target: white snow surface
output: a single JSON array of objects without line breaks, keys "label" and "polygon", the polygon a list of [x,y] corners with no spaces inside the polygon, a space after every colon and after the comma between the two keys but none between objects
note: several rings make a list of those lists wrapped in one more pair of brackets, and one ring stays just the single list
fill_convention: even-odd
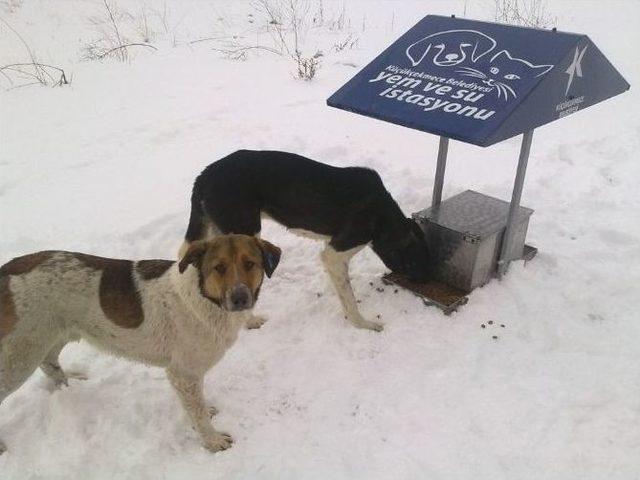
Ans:
[{"label": "white snow surface", "polygon": [[[633,1],[547,1],[560,29],[588,34],[632,85],[631,91],[536,131],[522,203],[534,209],[527,240],[541,250],[533,262],[514,264],[505,278],[472,292],[467,305],[449,317],[407,292],[381,285],[384,266],[368,248],[352,261],[353,284],[364,316],[385,322],[384,333],[358,330],[347,324],[319,260],[321,243],[296,236],[268,220],[261,235],[283,248],[283,258],[273,278],[264,284],[257,311],[270,319],[259,331],[242,331],[237,342],[205,379],[206,396],[221,409],[213,424],[235,436],[233,448],[213,455],[201,447],[161,370],[110,357],[82,343],[68,345],[61,357],[63,368],[86,371],[90,379],[57,391],[40,371],[0,406],[0,436],[10,448],[0,459],[0,479],[599,479],[640,479],[640,161],[639,95],[637,88],[640,3]],[[136,49],[130,61],[81,61],[80,49],[97,34],[90,17],[101,13],[99,0],[0,2],[0,16],[29,42],[41,61],[63,66],[74,77],[70,86],[5,88],[0,91],[0,262],[41,249],[63,249],[121,258],[174,258],[186,227],[192,179],[208,164],[239,148],[287,150],[335,165],[365,165],[376,169],[407,215],[429,204],[438,140],[433,136],[327,107],[325,99],[410,26],[430,12],[490,19],[493,1],[324,1],[327,17],[344,12],[348,23],[341,29],[318,28],[308,32],[307,46],[326,51],[316,78],[309,82],[293,79],[293,62],[266,52],[251,52],[245,61],[225,58],[208,42],[188,43],[195,39],[240,31],[249,25],[249,2],[167,1],[170,33],[163,32],[156,19],[166,3],[118,0],[119,7],[155,18],[157,51]],[[519,145],[519,138],[486,149],[451,143],[444,197],[471,188],[506,199],[510,197]],[[0,24],[0,65],[27,60],[23,48],[5,24]],[[336,53],[328,50],[352,32],[359,44]]]}]

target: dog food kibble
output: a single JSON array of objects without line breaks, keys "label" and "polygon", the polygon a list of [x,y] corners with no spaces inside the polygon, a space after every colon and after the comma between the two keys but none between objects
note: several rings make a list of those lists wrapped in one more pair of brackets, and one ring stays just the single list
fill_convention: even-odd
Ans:
[{"label": "dog food kibble", "polygon": [[488,321],[488,324],[491,325],[495,322],[492,321]]},{"label": "dog food kibble", "polygon": [[481,324],[481,328],[484,328],[482,329],[486,328],[486,325],[485,324]]},{"label": "dog food kibble", "polygon": [[501,329],[502,328],[505,328],[505,325],[504,324],[500,324]]},{"label": "dog food kibble", "polygon": [[394,294],[397,294],[399,290],[398,289],[394,289]]},{"label": "dog food kibble", "polygon": [[372,288],[374,284],[373,283],[373,282],[369,282],[369,284]]},{"label": "dog food kibble", "polygon": [[498,336],[495,335],[491,337],[494,339],[498,339]]},{"label": "dog food kibble", "polygon": [[384,288],[380,287],[379,287],[375,289],[379,292],[384,292]]}]

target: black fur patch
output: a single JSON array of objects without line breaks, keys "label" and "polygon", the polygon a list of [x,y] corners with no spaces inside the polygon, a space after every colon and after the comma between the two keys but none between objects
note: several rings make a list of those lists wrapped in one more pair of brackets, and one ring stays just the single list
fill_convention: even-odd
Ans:
[{"label": "black fur patch", "polygon": [[144,260],[136,262],[136,272],[145,280],[149,280],[157,278],[163,275],[175,262],[167,260],[155,260]]}]

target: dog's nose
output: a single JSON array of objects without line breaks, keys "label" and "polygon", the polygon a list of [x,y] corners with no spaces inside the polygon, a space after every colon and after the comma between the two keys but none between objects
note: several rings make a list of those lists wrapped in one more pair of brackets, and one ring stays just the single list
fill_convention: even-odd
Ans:
[{"label": "dog's nose", "polygon": [[230,296],[231,310],[237,311],[246,309],[251,307],[251,293],[249,289],[245,285],[241,285],[234,288]]}]

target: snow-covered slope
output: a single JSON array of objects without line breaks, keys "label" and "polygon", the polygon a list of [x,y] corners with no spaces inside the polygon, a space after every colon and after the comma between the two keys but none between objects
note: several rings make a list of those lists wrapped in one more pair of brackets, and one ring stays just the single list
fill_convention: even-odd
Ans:
[{"label": "snow-covered slope", "polygon": [[[298,237],[271,223],[264,223],[262,236],[284,248],[281,265],[264,287],[258,310],[270,319],[260,330],[244,332],[225,358],[206,378],[206,393],[221,411],[214,423],[237,440],[230,450],[213,455],[201,448],[161,370],[110,358],[83,343],[68,346],[60,359],[65,368],[86,370],[90,379],[57,392],[39,371],[0,407],[0,434],[11,450],[0,457],[0,479],[56,478],[437,479],[640,479],[640,233],[638,180],[640,176],[640,101],[636,88],[639,3],[631,1],[552,1],[549,9],[561,29],[587,33],[633,86],[621,96],[536,131],[522,203],[534,209],[528,240],[541,250],[534,262],[513,265],[507,277],[475,291],[463,310],[448,317],[408,293],[381,285],[382,263],[367,249],[352,262],[353,284],[366,317],[380,316],[386,327],[381,335],[347,326],[319,261],[320,243]],[[80,62],[82,47],[99,35],[93,17],[101,15],[101,1],[29,1],[0,15],[30,43],[41,61],[63,66],[73,77],[72,85],[60,88],[26,87],[0,91],[0,262],[38,249],[65,249],[122,258],[174,258],[186,225],[190,189],[194,176],[209,163],[239,148],[285,149],[336,165],[365,165],[376,169],[407,214],[423,208],[430,200],[437,145],[436,137],[326,107],[325,99],[388,44],[425,14],[441,12],[490,19],[493,1],[353,1],[344,2],[344,23],[308,31],[306,47],[325,51],[321,69],[311,83],[294,79],[292,62],[266,52],[252,52],[245,61],[223,58],[208,42],[188,43],[199,38],[247,31],[252,10],[247,2],[167,2],[166,31],[160,26],[164,2],[118,1],[137,18],[144,9],[155,20],[157,51],[137,49],[130,62]],[[506,199],[510,196],[519,138],[484,150],[457,143],[451,144],[444,197],[471,188]],[[24,49],[4,23],[0,27],[0,64],[24,61]],[[327,18],[340,18],[343,2],[324,2]],[[359,42],[338,52],[330,47],[350,36]]]}]

